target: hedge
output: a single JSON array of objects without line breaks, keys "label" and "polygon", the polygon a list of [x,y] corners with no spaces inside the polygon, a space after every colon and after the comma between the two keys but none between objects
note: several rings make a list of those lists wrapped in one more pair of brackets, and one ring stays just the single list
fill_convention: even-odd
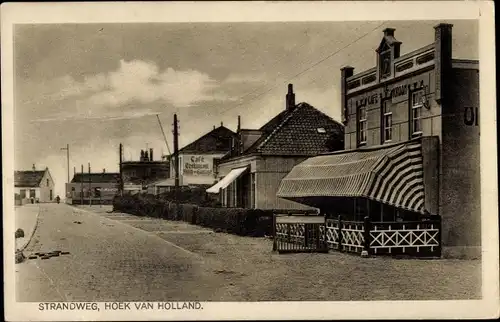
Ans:
[{"label": "hedge", "polygon": [[174,220],[181,220],[193,224],[243,236],[259,236],[272,235],[272,226],[273,210],[261,210],[255,209],[233,208],[202,207],[197,205],[180,203],[178,211],[175,203],[161,199],[163,198],[150,195],[138,194],[133,195],[116,196],[113,200],[113,211],[123,212],[139,216],[144,216]]}]

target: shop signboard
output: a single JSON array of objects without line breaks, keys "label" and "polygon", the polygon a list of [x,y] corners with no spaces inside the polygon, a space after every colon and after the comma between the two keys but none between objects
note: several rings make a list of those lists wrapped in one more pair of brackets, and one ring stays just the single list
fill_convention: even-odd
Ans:
[{"label": "shop signboard", "polygon": [[213,178],[213,157],[210,155],[182,155],[181,173],[183,176],[206,177]]}]

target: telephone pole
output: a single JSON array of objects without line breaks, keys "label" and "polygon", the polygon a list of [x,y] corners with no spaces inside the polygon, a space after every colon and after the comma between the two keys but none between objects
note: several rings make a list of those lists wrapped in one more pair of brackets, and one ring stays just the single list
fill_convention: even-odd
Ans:
[{"label": "telephone pole", "polygon": [[[68,189],[69,189],[70,178],[70,174],[69,157],[69,144],[67,144],[65,148],[61,148],[61,150],[66,150],[67,154],[67,182],[68,184],[65,190]],[[66,191],[66,196],[68,193],[68,191]]]},{"label": "telephone pole", "polygon": [[88,164],[89,183],[89,206],[92,206],[92,185],[91,174],[91,170],[90,161]]},{"label": "telephone pole", "polygon": [[84,176],[84,167],[82,163],[81,168],[81,194],[80,192],[81,200],[81,204],[83,207],[83,192]]},{"label": "telephone pole", "polygon": [[173,126],[174,126],[173,132],[174,148],[174,160],[175,182],[175,195],[176,211],[177,219],[179,219],[180,211],[180,202],[179,171],[178,138],[179,133],[178,132],[178,123],[177,114],[174,114],[174,122]]},{"label": "telephone pole", "polygon": [[119,191],[120,195],[123,195],[123,175],[122,171],[123,153],[123,146],[121,142],[119,145],[119,184]]}]

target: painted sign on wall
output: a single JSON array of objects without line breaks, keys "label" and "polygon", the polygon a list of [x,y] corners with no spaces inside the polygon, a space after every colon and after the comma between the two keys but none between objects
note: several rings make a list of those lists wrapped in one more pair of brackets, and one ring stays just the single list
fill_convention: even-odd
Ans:
[{"label": "painted sign on wall", "polygon": [[181,172],[182,176],[195,176],[208,177],[213,178],[214,175],[213,170],[213,157],[208,155],[182,155]]},{"label": "painted sign on wall", "polygon": [[421,89],[428,88],[428,78],[423,78],[416,81],[412,80],[408,80],[394,84],[388,85],[377,89],[361,96],[357,96],[354,100],[356,109],[361,106],[365,106],[378,105],[381,100],[386,99],[391,99],[395,102],[408,99],[410,92]]}]

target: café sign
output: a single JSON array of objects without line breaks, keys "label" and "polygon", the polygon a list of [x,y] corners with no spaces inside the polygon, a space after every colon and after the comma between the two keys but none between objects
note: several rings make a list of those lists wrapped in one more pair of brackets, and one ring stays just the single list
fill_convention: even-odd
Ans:
[{"label": "caf\u00e9 sign", "polygon": [[187,155],[183,157],[182,174],[185,176],[204,176],[213,177],[213,159],[211,156],[201,155]]},{"label": "caf\u00e9 sign", "polygon": [[393,99],[398,98],[402,96],[407,96],[409,92],[421,89],[425,87],[424,80],[422,80],[415,82],[411,83],[397,84],[394,86],[386,85],[382,90],[377,93],[372,92],[365,96],[360,98],[355,101],[356,107],[373,105],[378,104],[380,100],[385,99]]}]

